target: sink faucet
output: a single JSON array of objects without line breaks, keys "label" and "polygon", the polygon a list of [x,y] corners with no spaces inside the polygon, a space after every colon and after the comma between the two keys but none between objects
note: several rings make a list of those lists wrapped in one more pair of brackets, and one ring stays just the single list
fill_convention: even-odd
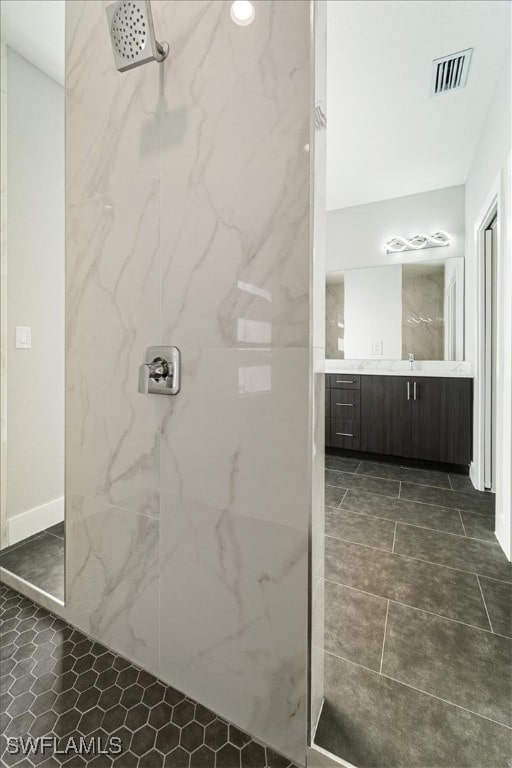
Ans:
[{"label": "sink faucet", "polygon": [[415,356],[414,353],[410,352],[411,353],[408,353],[409,369],[411,372],[413,368],[413,364],[415,360]]}]

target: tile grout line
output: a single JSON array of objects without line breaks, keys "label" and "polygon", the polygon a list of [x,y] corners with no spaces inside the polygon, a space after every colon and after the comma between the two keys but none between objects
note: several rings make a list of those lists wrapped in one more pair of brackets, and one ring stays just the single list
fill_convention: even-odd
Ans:
[{"label": "tile grout line", "polygon": [[346,589],[350,589],[375,598],[408,608],[412,610],[419,611],[439,618],[448,621],[463,625],[469,628],[495,635],[508,640],[512,639],[511,637],[503,634],[492,631],[487,628],[479,626],[475,624],[470,624],[459,619],[455,619],[445,615],[437,613],[428,609],[422,608],[391,598],[384,597],[349,585],[338,582],[324,576],[325,581],[342,587]]},{"label": "tile grout line", "polygon": [[34,534],[19,541],[14,544],[8,546],[1,550],[0,554],[5,557],[5,555],[17,549],[17,548],[37,539],[43,534],[43,530],[41,532]]},{"label": "tile grout line", "polygon": [[395,545],[396,536],[398,521],[395,522],[393,538],[392,548],[391,552],[394,553],[394,549]]},{"label": "tile grout line", "polygon": [[[415,499],[409,499],[400,497],[399,501],[421,504],[427,507],[433,507],[445,509],[454,512],[462,511],[471,514],[473,514],[488,518],[494,516],[495,512],[487,512],[477,511],[473,509],[463,509],[459,507],[447,507],[441,504],[435,504],[432,502],[427,502]],[[361,492],[381,497],[397,499],[397,497],[372,491],[365,491],[357,488],[352,490],[358,490]],[[343,489],[343,486],[333,485],[326,480],[324,485],[334,488]],[[395,480],[392,482],[404,482]],[[372,478],[382,480],[383,478]],[[449,489],[440,489],[444,491]]]},{"label": "tile grout line", "polygon": [[[409,479],[400,479],[387,476],[378,475],[374,475],[369,472],[359,472],[361,462],[357,469],[353,472],[334,468],[326,467],[326,470],[356,475],[373,479],[390,481],[395,482],[404,482],[413,485],[458,493],[466,496],[478,498],[478,496],[474,496],[475,491],[484,495],[489,495],[488,492],[477,491],[477,488],[470,491],[454,489],[449,473],[440,473],[446,476],[449,486],[443,485],[437,485],[425,482],[415,482]],[[438,471],[436,470],[423,470],[415,467],[413,471]],[[410,468],[401,466],[399,467],[408,472]],[[390,466],[399,466],[391,464]]]},{"label": "tile grout line", "polygon": [[381,656],[379,672],[379,674],[382,674],[383,661],[386,637],[387,626],[389,609],[389,600],[387,600],[387,605],[385,621],[384,630],[382,649]]},{"label": "tile grout line", "polygon": [[[406,526],[418,528],[424,530],[430,530],[438,534],[446,536],[452,536],[461,539],[465,538],[481,542],[492,547],[497,551],[502,551],[497,541],[489,541],[485,539],[480,539],[473,537],[464,536],[459,533],[455,533],[451,531],[431,528],[427,526],[420,526],[415,523],[405,522],[398,519],[397,523]],[[364,515],[365,513],[356,512],[345,507],[346,511],[350,511],[356,514],[360,514]],[[387,518],[377,518],[380,519],[389,519]]]},{"label": "tile grout line", "polygon": [[423,690],[403,681],[385,674],[377,673],[376,671],[362,665],[347,658],[326,650],[325,653],[335,658],[337,658],[350,664],[366,670],[371,673],[378,674],[387,679],[413,690],[461,710],[469,713],[507,729],[508,730],[512,730],[512,726],[506,724],[495,720],[487,716],[481,714],[473,710],[468,709],[456,703],[443,698],[427,691]]},{"label": "tile grout line", "polygon": [[[472,514],[476,514],[485,517],[489,517],[494,516],[495,512],[477,511],[473,509],[465,509],[458,506],[451,507],[447,507],[442,504],[435,504],[431,502],[422,501],[417,499],[409,499],[403,498],[402,501],[408,501],[427,506],[432,506],[445,508],[454,511],[461,511],[466,512]],[[448,493],[452,493],[449,490]]]},{"label": "tile grout line", "polygon": [[478,575],[476,575],[477,581],[482,599],[487,616],[491,630],[491,631],[494,635],[494,632],[492,624],[489,613],[487,607],[485,599],[481,585],[480,580]]},{"label": "tile grout line", "polygon": [[50,531],[46,529],[45,530],[44,532],[50,535],[63,541],[65,540],[65,537],[61,536],[60,536],[57,534],[55,534]]},{"label": "tile grout line", "polygon": [[[365,493],[369,493],[380,497],[378,498],[383,498],[397,500],[398,497],[394,494],[392,495],[380,493],[376,493],[375,491],[367,491],[358,487],[346,489],[343,485],[334,485],[326,481],[324,486],[332,488],[339,490],[353,490]],[[439,506],[437,505],[429,505],[432,506]],[[400,482],[398,481],[392,481],[395,482]]]},{"label": "tile grout line", "polygon": [[[438,563],[411,555],[405,554],[398,552],[391,553],[389,550],[383,550],[377,547],[348,540],[333,536],[329,534],[324,534],[328,538],[333,538],[340,541],[347,541],[347,543],[352,543],[365,548],[380,552],[384,551],[391,555],[402,557],[408,560],[413,560],[442,568],[447,568],[462,573],[466,573],[472,575],[479,575],[479,576],[510,585],[512,582],[494,577],[474,571],[470,571],[441,563]],[[453,536],[458,534],[449,534]],[[460,535],[459,538],[463,538]]]},{"label": "tile grout line", "polygon": [[[381,515],[370,514],[366,512],[346,506],[342,506],[348,492],[348,489],[344,495],[339,507],[334,507],[329,504],[324,504],[326,509],[338,510],[342,510],[361,517],[367,517],[373,520],[382,520],[408,526],[443,534],[445,533],[476,541],[480,541],[494,546],[496,542],[474,536],[468,536],[462,523],[464,534],[457,533],[441,528],[436,528],[426,525],[421,525],[416,522],[410,522],[402,520],[398,520],[394,517],[389,517]],[[437,507],[438,509],[452,513],[457,513],[460,521],[462,522],[461,517],[461,511],[442,507]],[[480,517],[486,517],[481,514]]]},{"label": "tile grout line", "polygon": [[[496,542],[473,536],[472,537],[444,529],[435,528],[425,525],[420,525],[415,522],[407,522],[403,520],[396,520],[395,518],[372,515],[345,506],[343,507],[333,507],[330,505],[325,505],[325,507],[333,510],[337,510],[349,512],[354,515],[371,518],[373,520],[382,520],[406,526],[413,527],[423,530],[427,530],[441,534],[448,534],[453,536],[457,536],[462,539],[466,538],[472,541],[477,541],[494,546],[498,546]],[[448,510],[454,512],[458,512],[458,510]]]},{"label": "tile grout line", "polygon": [[403,481],[399,481],[399,486],[398,499],[400,500],[401,498],[402,482]]},{"label": "tile grout line", "polygon": [[359,478],[383,481],[397,483],[403,482],[418,486],[422,488],[426,487],[440,490],[449,491],[450,489],[443,485],[432,485],[425,483],[413,483],[409,480],[401,480],[397,478],[389,477],[385,477],[377,475],[372,475],[368,473],[360,472],[357,469],[353,472],[346,470],[337,469],[325,466],[325,471],[336,472],[356,476]]},{"label": "tile grout line", "polygon": [[[325,537],[331,539],[357,545],[359,544],[359,542],[351,539],[343,538],[339,536],[329,533],[325,533]],[[377,551],[382,552],[389,554],[392,554],[390,550],[379,547],[377,547],[366,545],[361,546],[370,546],[368,547]],[[343,512],[343,509],[339,510]]]},{"label": "tile grout line", "polygon": [[463,521],[462,514],[461,510],[458,510],[460,520],[463,532],[464,532],[464,536],[467,537],[467,535]]}]

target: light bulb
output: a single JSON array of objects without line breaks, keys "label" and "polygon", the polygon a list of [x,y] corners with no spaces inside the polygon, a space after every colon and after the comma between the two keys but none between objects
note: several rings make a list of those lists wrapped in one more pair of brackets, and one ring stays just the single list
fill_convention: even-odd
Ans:
[{"label": "light bulb", "polygon": [[250,0],[235,0],[231,6],[231,11],[230,11],[233,22],[240,26],[247,26],[252,23],[255,17],[255,10],[253,4]]}]

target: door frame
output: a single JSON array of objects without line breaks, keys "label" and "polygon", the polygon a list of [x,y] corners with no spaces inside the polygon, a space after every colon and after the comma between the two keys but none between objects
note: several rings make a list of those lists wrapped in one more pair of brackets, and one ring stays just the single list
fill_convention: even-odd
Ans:
[{"label": "door frame", "polygon": [[[501,247],[501,235],[503,208],[500,192],[500,174],[495,180],[477,219],[474,229],[474,251],[476,255],[477,294],[476,333],[475,387],[474,410],[474,440],[473,461],[470,472],[473,483],[477,489],[484,491],[485,445],[485,408],[486,332],[486,288],[485,233],[493,219],[498,216],[497,248],[496,261],[497,278],[499,282],[499,274]],[[499,295],[497,301],[498,327],[499,325]]]},{"label": "door frame", "polygon": [[1,200],[0,223],[0,550],[8,545],[7,508],[7,479],[6,475],[7,467],[7,215],[7,84],[6,61],[6,45],[3,39],[0,43],[0,77],[1,81],[0,132],[1,139],[0,146],[0,174]]},{"label": "door frame", "polygon": [[476,489],[484,490],[485,434],[485,296],[486,281],[485,266],[485,232],[494,218],[498,216],[496,259],[497,291],[496,304],[497,329],[496,352],[496,403],[497,423],[495,439],[496,483],[496,535],[509,560],[511,555],[510,514],[511,491],[510,486],[510,464],[512,457],[512,447],[510,439],[510,430],[512,426],[510,401],[510,343],[512,323],[512,314],[509,310],[512,299],[512,290],[507,283],[511,280],[510,249],[512,218],[505,203],[509,194],[511,159],[509,154],[507,170],[499,173],[491,187],[474,226],[474,251],[476,258],[476,343],[474,421],[474,459],[469,472]]}]

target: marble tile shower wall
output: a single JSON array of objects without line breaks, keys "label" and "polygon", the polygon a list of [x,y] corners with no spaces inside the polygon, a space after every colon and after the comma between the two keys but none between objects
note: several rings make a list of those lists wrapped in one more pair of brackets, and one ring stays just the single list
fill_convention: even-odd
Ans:
[{"label": "marble tile shower wall", "polygon": [[[311,492],[311,438],[310,385],[314,344],[310,338],[310,157],[305,149],[310,132],[310,3],[256,2],[256,21],[248,28],[232,24],[228,2],[152,2],[156,37],[170,43],[170,59],[121,74],[115,70],[104,10],[107,3],[97,0],[67,2],[66,36],[67,204],[67,618],[79,627],[298,762],[304,762],[306,731],[308,520]],[[137,372],[147,346],[158,344],[177,345],[182,351],[182,390],[176,398],[144,397],[137,393]]]}]

